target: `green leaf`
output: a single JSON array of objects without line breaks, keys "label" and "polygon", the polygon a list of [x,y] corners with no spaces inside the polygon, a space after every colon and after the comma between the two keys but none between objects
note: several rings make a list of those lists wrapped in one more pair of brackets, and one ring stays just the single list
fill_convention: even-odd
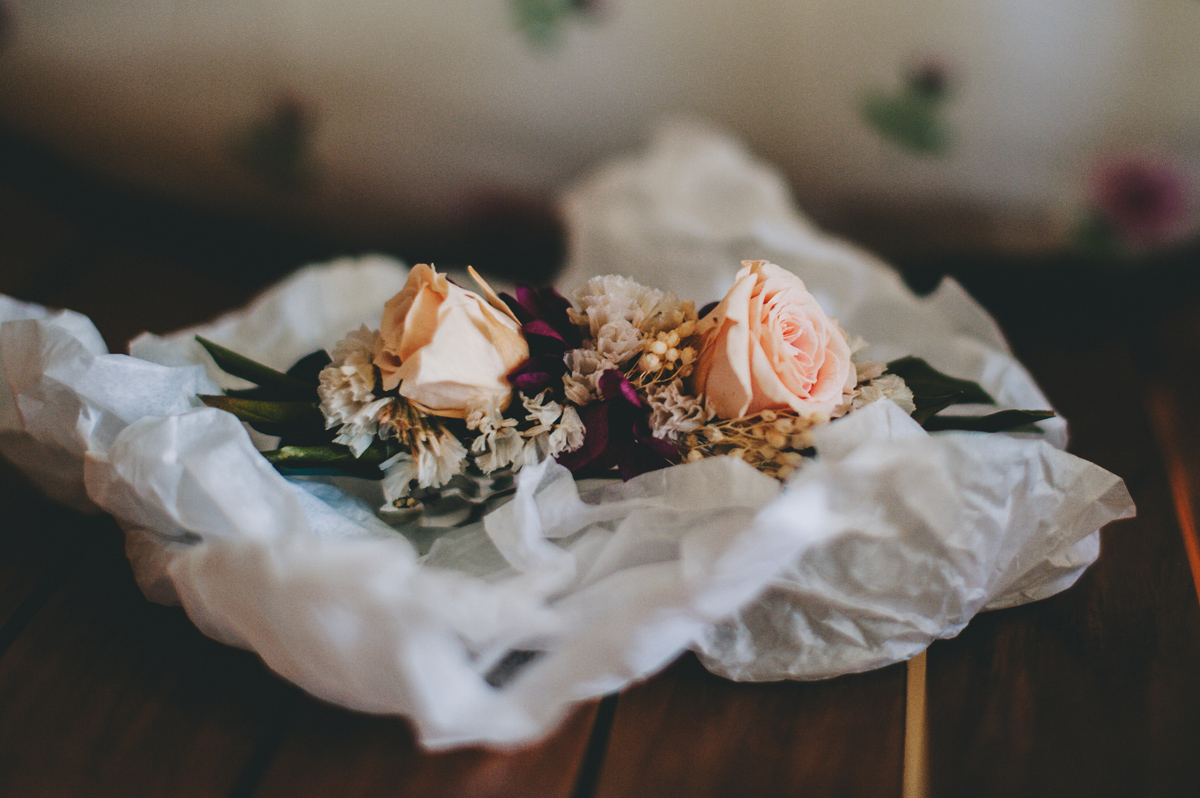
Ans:
[{"label": "green leaf", "polygon": [[1023,410],[1009,409],[983,416],[939,416],[928,419],[922,426],[929,432],[952,430],[989,432],[999,432],[1012,431],[1041,433],[1041,429],[1031,425],[1055,416],[1054,411],[1042,410]]},{"label": "green leaf", "polygon": [[398,442],[377,440],[357,458],[347,446],[332,443],[310,446],[285,446],[275,450],[262,452],[263,456],[277,469],[286,472],[307,471],[381,478],[380,464],[399,452],[400,448]]},{"label": "green leaf", "polygon": [[912,417],[923,425],[936,414],[950,405],[970,403],[995,404],[995,400],[976,382],[953,377],[939,372],[921,358],[909,356],[889,362],[886,371],[901,377],[913,394],[916,407]]},{"label": "green leaf", "polygon": [[294,364],[285,374],[315,387],[319,386],[319,376],[322,370],[331,363],[331,357],[325,350],[321,349],[313,352],[303,357]]},{"label": "green leaf", "polygon": [[315,397],[315,386],[266,366],[199,336],[195,339],[203,346],[220,368],[230,375],[252,382],[264,389],[272,391],[282,398],[313,401]]},{"label": "green leaf", "polygon": [[291,401],[268,401],[221,395],[200,395],[200,399],[205,405],[229,412],[262,433],[287,438],[289,442],[314,443],[328,441],[331,435],[325,428],[324,418],[313,402]]}]

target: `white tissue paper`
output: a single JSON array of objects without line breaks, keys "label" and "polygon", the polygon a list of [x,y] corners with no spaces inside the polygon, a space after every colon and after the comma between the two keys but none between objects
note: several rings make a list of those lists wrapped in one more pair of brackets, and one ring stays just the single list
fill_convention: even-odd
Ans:
[{"label": "white tissue paper", "polygon": [[[882,400],[825,427],[817,440],[819,457],[783,486],[736,459],[713,458],[586,490],[553,461],[522,470],[514,498],[477,522],[433,537],[427,529],[390,527],[374,514],[383,497],[376,482],[350,478],[283,478],[257,452],[255,438],[233,416],[200,405],[194,396],[233,386],[192,339],[196,333],[281,369],[316,348],[328,347],[363,322],[377,326],[384,302],[404,284],[405,268],[384,258],[366,258],[305,268],[242,310],[198,329],[134,340],[130,356],[109,354],[88,319],[0,298],[0,449],[53,497],[80,509],[102,509],[120,520],[139,585],[153,601],[180,603],[206,635],[256,651],[272,669],[321,698],[364,711],[405,714],[432,749],[474,743],[512,747],[551,731],[573,702],[614,691],[661,668],[690,646],[713,671],[737,679],[825,678],[910,658],[935,639],[955,635],[977,611],[1039,599],[1068,587],[1098,554],[1098,526],[1134,511],[1120,479],[1065,452],[1065,424],[1044,421],[1045,435],[927,434],[895,405]],[[565,197],[573,255],[562,288],[599,273],[621,273],[703,303],[721,296],[743,258],[768,259],[797,272],[841,326],[869,340],[876,360],[915,353],[947,373],[979,381],[1005,407],[1046,408],[1046,400],[1010,353],[992,320],[952,281],[921,300],[872,257],[818,232],[791,207],[781,179],[719,133],[675,126],[640,156],[610,163]]]}]

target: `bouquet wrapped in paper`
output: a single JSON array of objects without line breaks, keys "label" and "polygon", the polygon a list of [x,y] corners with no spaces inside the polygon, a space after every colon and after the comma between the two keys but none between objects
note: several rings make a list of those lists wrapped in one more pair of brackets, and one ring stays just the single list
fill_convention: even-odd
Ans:
[{"label": "bouquet wrapped in paper", "polygon": [[86,318],[4,299],[0,304],[0,449],[53,496],[78,508],[100,508],[120,520],[139,584],[154,601],[179,602],[207,635],[256,651],[270,667],[316,695],[363,711],[406,714],[426,745],[519,744],[548,732],[573,702],[602,694],[652,673],[689,647],[715,672],[737,679],[821,678],[895,663],[960,630],[976,612],[1041,598],[1068,587],[1098,554],[1098,527],[1133,510],[1120,479],[1064,452],[1065,426],[1011,355],[991,320],[952,282],[920,300],[871,257],[818,233],[790,207],[780,179],[714,133],[676,129],[636,160],[612,162],[566,197],[573,252],[562,292],[521,286],[501,294],[472,272],[469,281],[375,257],[307,268],[240,310],[201,328],[134,340],[129,355],[110,355]]}]

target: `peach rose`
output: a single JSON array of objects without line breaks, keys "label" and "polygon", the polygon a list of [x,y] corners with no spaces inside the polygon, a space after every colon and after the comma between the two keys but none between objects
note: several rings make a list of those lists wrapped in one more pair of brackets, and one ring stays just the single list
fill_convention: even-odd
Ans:
[{"label": "peach rose", "polygon": [[704,397],[707,406],[721,418],[735,418],[767,410],[791,410],[806,418],[830,413],[843,402],[843,392],[855,386],[856,374],[846,337],[835,320],[829,318],[798,277],[775,264],[764,261],[744,261],[733,287],[715,309],[699,322],[700,352],[693,375],[695,390]]},{"label": "peach rose", "polygon": [[469,271],[484,293],[484,297],[455,285],[424,263],[413,267],[404,288],[385,305],[380,333],[376,342],[373,363],[379,368],[384,391],[399,387],[398,393],[428,414],[463,419],[472,411],[498,399],[502,409],[508,405],[512,390],[506,375],[529,356],[529,351],[516,317],[473,269]]}]

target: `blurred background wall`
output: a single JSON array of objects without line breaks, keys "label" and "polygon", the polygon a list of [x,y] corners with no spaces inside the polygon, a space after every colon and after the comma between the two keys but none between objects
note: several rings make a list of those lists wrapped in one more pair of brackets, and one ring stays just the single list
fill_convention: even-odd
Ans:
[{"label": "blurred background wall", "polygon": [[1193,190],[1200,168],[1200,0],[563,0],[1,0],[0,5],[0,126],[101,177],[158,196],[311,227],[366,244],[400,225],[450,229],[502,206],[541,212],[565,183],[603,158],[639,144],[662,117],[685,113],[731,130],[787,174],[802,205],[820,221],[866,236],[936,228],[937,246],[954,246],[957,227],[998,248],[1035,249],[1069,245],[1106,200],[1105,186],[1124,179],[1164,207],[1151,239],[1184,236],[1194,227]]}]

